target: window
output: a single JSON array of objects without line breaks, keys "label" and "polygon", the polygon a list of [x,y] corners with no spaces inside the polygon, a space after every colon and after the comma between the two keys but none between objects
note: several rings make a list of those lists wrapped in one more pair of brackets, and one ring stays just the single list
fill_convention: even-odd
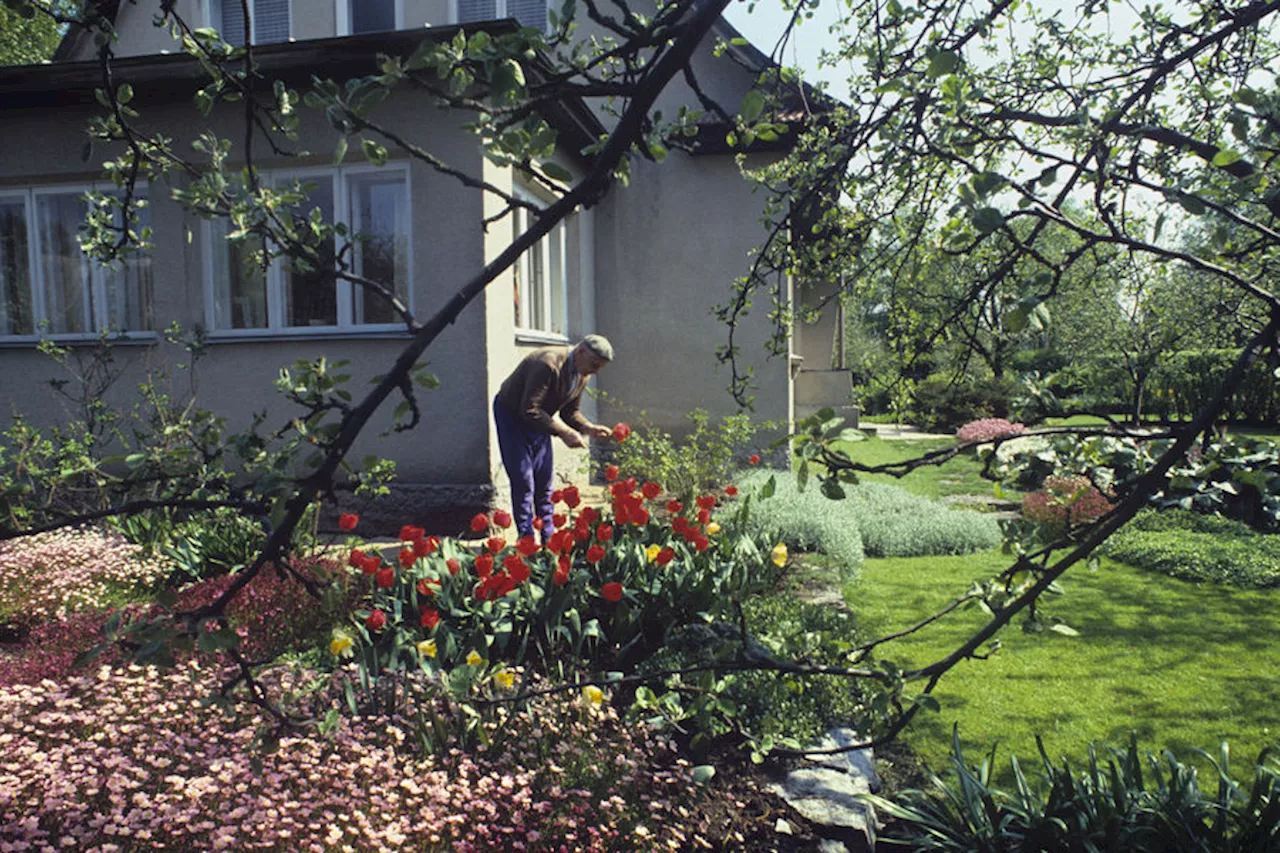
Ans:
[{"label": "window", "polygon": [[[285,42],[290,38],[290,19],[289,0],[248,0],[251,20],[252,44],[267,44]],[[246,44],[246,25],[241,0],[211,0],[211,25],[217,29],[225,42],[235,45]]]},{"label": "window", "polygon": [[385,31],[397,29],[397,23],[400,17],[398,10],[400,0],[337,0],[338,35],[343,35]]},{"label": "window", "polygon": [[[89,210],[84,187],[68,188],[59,187],[0,192],[0,338],[20,338],[48,334],[58,336],[92,336],[103,331],[153,331],[151,258],[147,255],[134,256],[107,266],[92,261],[80,249],[77,233]],[[149,225],[149,208],[140,209],[140,226]],[[138,199],[146,200],[146,187],[137,187]]]},{"label": "window", "polygon": [[[535,332],[564,337],[567,329],[567,289],[565,221],[561,221],[535,245],[529,248],[514,265],[514,294],[515,326],[518,331]],[[529,228],[533,220],[533,213],[521,207],[514,212],[514,236],[518,236]],[[515,188],[515,197],[542,207],[546,203],[529,190],[517,184]]]},{"label": "window", "polygon": [[521,25],[545,31],[548,27],[547,0],[456,0],[456,21],[460,24],[488,21],[506,18],[515,18]]},{"label": "window", "polygon": [[[228,242],[228,222],[219,220],[207,223],[207,313],[212,331],[265,331],[340,330],[352,327],[401,326],[401,317],[378,293],[339,278],[333,238],[321,250],[321,262],[316,269],[297,269],[278,258],[263,269],[257,257],[262,245],[256,236]],[[407,304],[410,268],[410,232],[408,169],[401,166],[372,167],[363,166],[335,169],[263,173],[262,179],[277,186],[308,185],[307,199],[292,215],[309,218],[315,210],[328,223],[346,223],[352,233],[352,243],[345,253],[351,274],[380,283]]]}]

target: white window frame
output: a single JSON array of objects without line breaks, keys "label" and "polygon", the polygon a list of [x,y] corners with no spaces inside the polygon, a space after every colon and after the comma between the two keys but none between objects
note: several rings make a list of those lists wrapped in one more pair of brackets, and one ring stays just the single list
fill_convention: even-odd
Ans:
[{"label": "white window frame", "polygon": [[[525,308],[521,319],[525,324],[515,323],[516,338],[522,341],[563,343],[568,342],[569,267],[568,256],[570,216],[555,225],[552,230],[517,259],[513,273],[518,275],[520,290],[519,297],[521,306]],[[542,269],[545,273],[541,295],[548,314],[548,327],[555,325],[550,315],[554,304],[551,291],[558,287],[560,291],[560,332],[528,325],[527,320],[532,304],[530,297],[530,256],[534,252],[542,253]],[[545,209],[549,202],[527,185],[517,182],[513,186],[513,197]],[[559,242],[560,257],[558,281],[553,280],[552,243]],[[521,211],[527,216],[529,211]]]},{"label": "white window frame", "polygon": [[[225,3],[234,3],[239,5],[240,0],[205,0],[204,26],[215,29],[222,37],[222,11]],[[294,41],[293,6],[299,0],[289,0],[286,5],[288,16],[288,34],[283,44]],[[259,43],[255,32],[257,16],[251,14],[250,21],[249,45],[258,47]],[[273,45],[282,42],[272,42]],[[402,0],[397,0],[398,5]]]},{"label": "white window frame", "polygon": [[[359,0],[335,0],[335,10],[336,36],[358,35],[351,30],[350,6]],[[405,19],[404,0],[394,0],[394,28],[398,30],[406,28]],[[456,0],[450,0],[450,2],[456,4]]]},{"label": "white window frame", "polygon": [[[500,20],[509,17],[507,0],[495,0],[495,12],[492,20]],[[451,25],[461,25],[458,7],[458,0],[449,0],[449,12]],[[544,33],[550,30],[550,21],[551,1],[547,0],[545,7],[547,14],[542,27]]]},{"label": "white window frame", "polygon": [[[82,288],[81,297],[87,304],[83,305],[84,315],[88,320],[89,330],[82,332],[44,332],[40,326],[48,321],[44,272],[41,256],[44,238],[37,220],[36,198],[43,196],[74,194],[78,199],[90,191],[114,189],[92,183],[51,184],[0,190],[0,199],[18,198],[23,200],[28,230],[27,248],[29,281],[31,289],[31,308],[34,330],[32,334],[10,335],[0,333],[0,343],[34,344],[44,340],[63,342],[96,341],[105,332],[113,336],[125,336],[140,340],[155,340],[158,336],[154,329],[110,329],[105,322],[108,310],[105,269],[81,252],[81,281],[88,277],[89,288]],[[149,199],[148,182],[139,180],[135,185],[134,198]],[[153,268],[151,311],[154,324],[154,272]]]},{"label": "white window frame", "polygon": [[[221,328],[214,325],[217,312],[213,253],[216,248],[213,221],[202,222],[202,256],[205,323],[210,340],[224,339],[274,337],[325,337],[369,333],[406,332],[404,322],[378,323],[356,323],[354,319],[357,285],[342,279],[336,281],[337,324],[324,326],[285,326],[285,261],[280,258],[274,259],[268,269],[266,279],[267,327],[251,329]],[[366,163],[329,167],[311,167],[259,171],[259,178],[264,184],[330,178],[334,186],[334,222],[351,223],[349,176],[362,174],[403,175],[407,201],[406,265],[407,277],[404,300],[411,312],[413,307],[414,274],[413,204],[412,171],[407,162],[393,162],[380,167]]]}]

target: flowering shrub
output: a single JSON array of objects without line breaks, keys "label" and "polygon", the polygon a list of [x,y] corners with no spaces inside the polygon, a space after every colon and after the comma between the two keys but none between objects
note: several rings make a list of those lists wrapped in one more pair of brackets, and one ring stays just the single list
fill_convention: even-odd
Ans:
[{"label": "flowering shrub", "polygon": [[[238,705],[227,713],[200,700],[218,689],[217,674],[190,660],[174,670],[105,667],[64,682],[21,686],[0,695],[0,849],[37,851],[146,849],[159,851],[218,850],[562,850],[679,849],[688,842],[675,811],[692,796],[689,774],[668,745],[637,727],[622,727],[607,704],[548,698],[532,701],[527,712],[490,725],[491,747],[468,754],[453,748],[433,757],[415,748],[410,718],[336,718],[324,736],[314,731],[282,737],[274,751],[264,752],[254,746],[255,730],[267,722],[255,706]],[[291,690],[314,679],[311,673],[283,670],[276,677]],[[321,712],[330,695],[322,693],[315,702]]]},{"label": "flowering shrub", "polygon": [[[227,606],[227,619],[240,637],[240,650],[251,660],[269,659],[291,647],[315,641],[315,637],[329,627],[330,618],[319,601],[309,595],[301,582],[283,575],[267,564]],[[180,592],[175,609],[189,610],[212,603],[232,582],[235,576],[222,576],[195,584]],[[340,592],[345,586],[345,576],[335,562],[322,560],[295,564],[295,568],[322,585],[336,584]]]},{"label": "flowering shrub", "polygon": [[1021,434],[1027,429],[1023,423],[1011,422],[1003,418],[984,418],[967,423],[956,431],[956,440],[960,443],[966,443],[978,441],[988,441],[1008,436]]},{"label": "flowering shrub", "polygon": [[170,569],[158,559],[142,557],[142,549],[117,535],[85,528],[59,530],[0,543],[0,621],[29,626],[50,619],[62,619],[75,612],[103,609],[141,596],[165,578]]},{"label": "flowering shrub", "polygon": [[1043,526],[1050,535],[1058,535],[1076,526],[1091,523],[1107,513],[1113,507],[1110,501],[1088,478],[1081,476],[1051,476],[1046,479],[1043,488],[1026,496],[1022,504],[1022,513],[1025,518]]}]

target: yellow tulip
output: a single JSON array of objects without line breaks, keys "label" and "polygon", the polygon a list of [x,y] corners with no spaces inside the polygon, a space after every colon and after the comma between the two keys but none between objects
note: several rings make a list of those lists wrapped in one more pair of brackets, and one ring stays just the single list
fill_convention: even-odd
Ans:
[{"label": "yellow tulip", "polygon": [[437,654],[437,644],[433,639],[419,641],[416,645],[418,653],[424,657],[435,658]]},{"label": "yellow tulip", "polygon": [[602,704],[604,699],[604,693],[600,688],[594,685],[588,685],[583,688],[582,694],[585,700],[589,703],[597,706]]},{"label": "yellow tulip", "polygon": [[483,659],[475,650],[471,650],[466,657],[466,663],[471,666],[477,666],[483,663]]},{"label": "yellow tulip", "polygon": [[654,562],[661,551],[661,547],[655,543],[646,548],[645,552],[648,560],[648,562]]},{"label": "yellow tulip", "polygon": [[787,546],[783,543],[779,543],[771,550],[771,559],[774,564],[779,567],[784,566],[787,561],[788,555]]},{"label": "yellow tulip", "polygon": [[705,531],[709,535],[715,535],[721,531],[721,526],[718,522],[712,521],[706,525]]},{"label": "yellow tulip", "polygon": [[353,639],[348,635],[340,633],[335,633],[330,644],[330,652],[335,656],[350,656],[354,654],[352,650],[354,643]]},{"label": "yellow tulip", "polygon": [[512,689],[515,678],[511,672],[501,671],[494,674],[494,682],[504,689]]}]

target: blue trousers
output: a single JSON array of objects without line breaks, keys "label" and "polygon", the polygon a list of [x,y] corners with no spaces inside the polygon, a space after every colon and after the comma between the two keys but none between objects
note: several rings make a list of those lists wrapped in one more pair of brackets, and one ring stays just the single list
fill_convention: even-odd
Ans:
[{"label": "blue trousers", "polygon": [[553,461],[552,437],[542,431],[525,427],[520,420],[495,398],[493,408],[501,458],[510,482],[514,523],[521,536],[532,536],[534,515],[543,519],[542,538],[543,542],[554,532],[552,495]]}]

